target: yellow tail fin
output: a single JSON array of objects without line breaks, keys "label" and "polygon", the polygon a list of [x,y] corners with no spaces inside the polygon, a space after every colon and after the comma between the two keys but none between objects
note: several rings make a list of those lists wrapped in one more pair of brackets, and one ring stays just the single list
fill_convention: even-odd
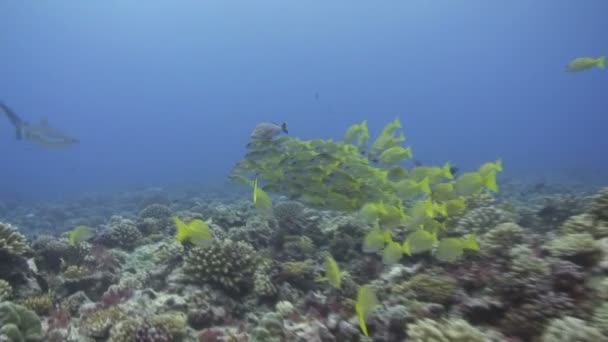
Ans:
[{"label": "yellow tail fin", "polygon": [[173,220],[176,226],[176,240],[180,242],[182,242],[187,239],[189,235],[189,231],[188,227],[179,217],[175,216],[174,215]]},{"label": "yellow tail fin", "polygon": [[597,63],[598,68],[603,69],[605,68],[606,58],[606,56],[602,56],[598,58]]},{"label": "yellow tail fin", "polygon": [[498,186],[496,180],[496,171],[493,170],[493,171],[488,174],[484,180],[484,186],[488,189],[493,192],[498,192]]}]

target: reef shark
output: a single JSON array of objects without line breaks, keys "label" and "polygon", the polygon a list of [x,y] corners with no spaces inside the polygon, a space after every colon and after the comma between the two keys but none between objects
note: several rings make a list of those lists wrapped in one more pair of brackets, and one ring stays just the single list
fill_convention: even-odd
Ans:
[{"label": "reef shark", "polygon": [[73,145],[79,143],[79,140],[68,136],[62,132],[54,128],[48,126],[46,119],[42,119],[39,124],[30,123],[21,119],[16,113],[3,103],[0,101],[0,110],[5,113],[10,122],[12,123],[16,130],[16,137],[18,140],[25,139],[41,145],[45,147],[61,147]]}]

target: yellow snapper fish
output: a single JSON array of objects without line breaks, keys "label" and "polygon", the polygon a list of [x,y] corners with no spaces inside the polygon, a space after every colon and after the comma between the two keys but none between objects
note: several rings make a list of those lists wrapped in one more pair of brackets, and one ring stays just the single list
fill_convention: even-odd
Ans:
[{"label": "yellow snapper fish", "polygon": [[366,119],[360,124],[355,124],[348,128],[345,134],[344,141],[346,144],[350,144],[355,145],[361,149],[366,146],[369,138],[369,133]]},{"label": "yellow snapper fish", "polygon": [[435,252],[435,256],[438,260],[446,262],[453,262],[459,259],[463,254],[465,250],[479,251],[479,246],[474,235],[469,235],[463,239],[459,238],[445,238],[441,239],[437,248]]},{"label": "yellow snapper fish", "polygon": [[482,188],[486,188],[493,192],[498,192],[498,187],[496,181],[496,170],[490,170],[486,175],[483,175],[479,172],[472,172],[463,174],[455,181],[454,185],[454,189],[457,194],[463,196],[468,196],[476,194],[482,191]]},{"label": "yellow snapper fish", "polygon": [[265,191],[258,187],[258,182],[257,177],[254,181],[253,188],[253,201],[258,211],[264,214],[268,214],[272,212],[272,201]]},{"label": "yellow snapper fish", "polygon": [[379,163],[383,165],[388,166],[399,163],[407,159],[412,158],[413,155],[410,147],[405,148],[401,146],[397,145],[389,148],[383,151],[378,158]]},{"label": "yellow snapper fish", "polygon": [[80,242],[85,241],[89,239],[94,236],[94,233],[92,229],[88,227],[83,225],[80,225],[68,232],[68,241],[70,245],[74,245]]},{"label": "yellow snapper fish", "polygon": [[193,219],[190,223],[186,224],[177,216],[173,216],[173,220],[176,226],[176,240],[180,242],[188,241],[196,245],[203,246],[208,246],[212,241],[213,237],[210,229],[207,223],[199,219]]},{"label": "yellow snapper fish", "polygon": [[328,281],[334,288],[341,289],[341,279],[344,272],[341,272],[337,263],[332,256],[327,256],[325,266],[325,277],[319,277],[314,280],[319,281]]},{"label": "yellow snapper fish", "polygon": [[387,244],[383,251],[383,263],[387,265],[398,263],[401,259],[403,255],[403,250],[400,244],[394,241],[390,240]]},{"label": "yellow snapper fish", "polygon": [[606,56],[602,56],[598,58],[584,57],[578,58],[570,62],[567,66],[567,72],[577,72],[593,68],[593,67],[597,67],[601,69],[605,69]]},{"label": "yellow snapper fish", "polygon": [[381,251],[385,247],[386,242],[390,241],[391,237],[391,233],[390,229],[382,230],[377,225],[366,235],[364,239],[362,248],[364,253],[375,253]]},{"label": "yellow snapper fish", "polygon": [[367,286],[363,286],[358,288],[357,295],[357,300],[355,306],[357,316],[358,320],[361,330],[365,336],[369,336],[366,323],[366,316],[372,311],[379,306],[379,302],[375,294],[372,289]]},{"label": "yellow snapper fish", "polygon": [[409,256],[431,250],[437,240],[437,236],[436,233],[431,233],[423,229],[418,229],[410,234],[409,233],[402,247],[403,248],[403,252]]}]

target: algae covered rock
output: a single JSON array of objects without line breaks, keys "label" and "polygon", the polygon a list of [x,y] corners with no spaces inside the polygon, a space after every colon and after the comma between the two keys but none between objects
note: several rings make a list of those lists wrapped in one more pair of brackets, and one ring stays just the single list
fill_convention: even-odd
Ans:
[{"label": "algae covered rock", "polygon": [[42,326],[39,318],[35,313],[20,305],[9,302],[2,302],[0,305],[0,341],[19,342],[34,342],[43,340]]}]

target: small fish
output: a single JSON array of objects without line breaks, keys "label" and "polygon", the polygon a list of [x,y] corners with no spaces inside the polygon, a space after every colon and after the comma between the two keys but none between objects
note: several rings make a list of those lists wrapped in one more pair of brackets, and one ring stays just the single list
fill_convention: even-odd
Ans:
[{"label": "small fish", "polygon": [[410,147],[405,148],[401,146],[397,145],[389,148],[385,150],[379,155],[378,159],[380,164],[387,166],[393,165],[401,162],[407,159],[412,158],[412,152]]},{"label": "small fish", "polygon": [[572,72],[577,72],[585,70],[590,69],[597,66],[597,67],[604,70],[605,66],[606,56],[602,56],[598,58],[584,57],[578,58],[570,62],[567,66],[567,71]]},{"label": "small fish", "polygon": [[401,259],[403,255],[403,250],[400,244],[396,242],[392,241],[390,241],[384,249],[383,254],[383,263],[387,265],[398,263]]},{"label": "small fish", "polygon": [[275,137],[283,133],[288,134],[287,124],[288,123],[284,122],[280,125],[274,123],[264,122],[258,124],[252,132],[251,135],[251,139],[255,141],[256,140],[271,140]]},{"label": "small fish", "polygon": [[357,316],[361,330],[365,336],[369,336],[366,323],[366,316],[372,311],[379,306],[379,302],[375,294],[372,289],[367,286],[363,286],[358,288],[357,295],[357,300],[355,306]]},{"label": "small fish", "polygon": [[341,272],[337,263],[332,256],[327,256],[325,266],[325,276],[323,277],[316,278],[316,281],[328,281],[334,288],[341,289],[341,278],[344,272]]},{"label": "small fish", "polygon": [[418,229],[407,236],[406,241],[402,244],[403,252],[409,256],[431,250],[437,240],[437,237],[436,233],[430,233],[423,229]]},{"label": "small fish", "polygon": [[173,220],[176,226],[176,240],[180,242],[188,241],[196,245],[203,246],[208,246],[212,241],[212,234],[208,224],[203,221],[199,219],[193,219],[190,223],[186,224],[178,217],[174,215]]},{"label": "small fish", "polygon": [[264,214],[268,214],[268,213],[272,212],[272,201],[266,192],[258,186],[258,180],[256,176],[253,185],[253,201],[258,211]]},{"label": "small fish", "polygon": [[485,176],[478,172],[473,172],[462,174],[454,183],[454,189],[457,194],[463,196],[468,196],[476,194],[482,191],[483,186],[493,192],[498,192],[498,187],[496,181],[496,171],[490,170]]},{"label": "small fish", "polygon": [[89,239],[94,236],[94,233],[92,229],[86,226],[82,225],[80,225],[68,232],[68,240],[70,245],[74,245],[80,242],[85,241]]},{"label": "small fish", "polygon": [[465,249],[477,251],[479,250],[479,246],[474,235],[468,235],[465,239],[455,238],[445,238],[440,241],[436,251],[435,252],[435,256],[438,260],[448,262],[453,262],[459,259],[463,254]]},{"label": "small fish", "polygon": [[362,248],[364,253],[373,253],[381,251],[384,248],[385,244],[390,237],[391,232],[387,229],[388,230],[382,231],[379,227],[375,227],[365,236]]}]

